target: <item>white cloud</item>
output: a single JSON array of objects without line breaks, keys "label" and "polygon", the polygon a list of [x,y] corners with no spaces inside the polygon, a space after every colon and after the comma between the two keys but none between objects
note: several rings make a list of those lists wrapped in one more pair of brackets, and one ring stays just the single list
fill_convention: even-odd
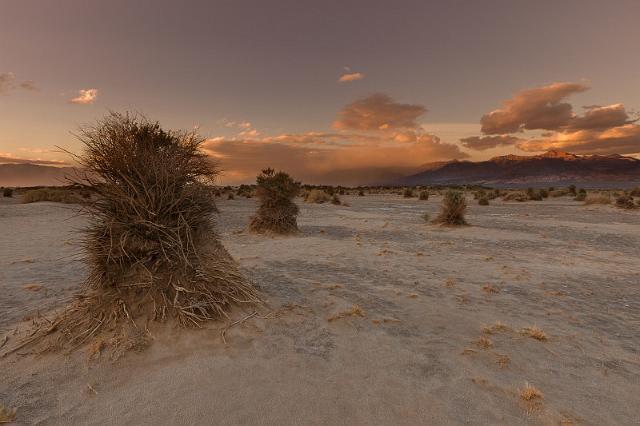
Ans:
[{"label": "white cloud", "polygon": [[83,105],[93,104],[98,96],[98,89],[93,88],[89,89],[80,89],[78,96],[69,100],[70,103],[78,104]]},{"label": "white cloud", "polygon": [[366,76],[362,73],[358,72],[355,72],[351,73],[346,73],[342,74],[338,80],[339,83],[351,82],[363,79]]}]

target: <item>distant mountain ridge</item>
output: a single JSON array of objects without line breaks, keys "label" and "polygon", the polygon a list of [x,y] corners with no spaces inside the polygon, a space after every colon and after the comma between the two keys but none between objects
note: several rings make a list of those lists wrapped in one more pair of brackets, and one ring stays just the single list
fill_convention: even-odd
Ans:
[{"label": "distant mountain ridge", "polygon": [[65,177],[73,173],[75,169],[71,167],[56,167],[31,164],[0,164],[0,186],[16,187],[19,186],[61,186],[67,184]]},{"label": "distant mountain ridge", "polygon": [[609,155],[579,155],[553,150],[540,155],[528,156],[508,155],[491,158],[490,160],[477,162],[452,160],[453,161],[428,164],[422,167],[423,171],[399,179],[395,183],[403,185],[465,184],[484,184],[490,186],[546,186],[552,184],[587,184],[594,187],[617,186],[624,187],[640,185],[640,159],[615,154]]}]

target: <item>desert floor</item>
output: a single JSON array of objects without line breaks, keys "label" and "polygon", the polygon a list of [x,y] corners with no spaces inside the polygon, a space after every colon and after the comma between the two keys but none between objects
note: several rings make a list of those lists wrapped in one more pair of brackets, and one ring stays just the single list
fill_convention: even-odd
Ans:
[{"label": "desert floor", "polygon": [[[271,238],[242,232],[256,206],[253,199],[221,200],[218,224],[224,244],[255,284],[268,304],[251,318],[228,329],[225,343],[221,339],[222,322],[204,330],[181,332],[171,330],[157,338],[149,349],[112,361],[106,357],[88,364],[85,353],[38,355],[18,353],[0,359],[0,403],[17,409],[17,424],[239,424],[290,425],[313,424],[359,425],[382,424],[564,424],[619,425],[640,424],[640,211],[627,212],[608,206],[586,207],[566,198],[524,203],[495,201],[485,208],[470,202],[467,227],[449,228],[424,223],[421,213],[436,214],[441,198],[420,201],[393,195],[344,196],[350,207],[301,204],[299,236]],[[72,207],[48,203],[23,205],[0,198],[0,346],[8,335],[5,349],[12,344],[14,327],[21,321],[63,305],[78,288],[85,273],[79,251],[77,231],[84,223]],[[525,402],[519,394],[527,382],[543,393],[544,397]],[[543,342],[521,333],[525,327],[542,328],[548,339]],[[243,319],[254,311],[235,311],[233,320]]]}]

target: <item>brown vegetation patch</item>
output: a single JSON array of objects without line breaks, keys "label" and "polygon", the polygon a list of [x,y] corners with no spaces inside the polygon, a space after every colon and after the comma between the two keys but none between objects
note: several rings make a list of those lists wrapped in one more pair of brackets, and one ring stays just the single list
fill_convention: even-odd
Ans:
[{"label": "brown vegetation patch", "polygon": [[366,312],[362,308],[355,304],[348,310],[338,312],[334,314],[327,318],[327,321],[331,322],[340,319],[348,317],[366,317]]},{"label": "brown vegetation patch", "polygon": [[28,338],[23,339],[11,352],[36,342],[44,344],[43,350],[63,347],[74,349],[90,342],[95,338],[110,340],[110,348],[117,353],[144,347],[149,340],[147,325],[151,322],[174,322],[184,327],[199,327],[206,321],[227,318],[231,306],[259,303],[256,291],[240,273],[238,267],[220,243],[214,229],[212,214],[217,211],[211,185],[217,173],[208,156],[200,150],[203,139],[193,133],[165,131],[157,124],[136,116],[111,113],[94,127],[83,128],[79,137],[84,146],[84,153],[76,159],[84,173],[76,178],[76,184],[96,195],[82,205],[89,220],[83,243],[90,272],[82,290],[71,304],[52,319],[41,322]]},{"label": "brown vegetation patch", "polygon": [[459,225],[466,225],[467,223],[464,216],[467,208],[467,206],[464,193],[459,191],[449,190],[445,194],[443,199],[440,214],[432,221],[435,223],[454,226]]},{"label": "brown vegetation patch", "polygon": [[525,336],[533,338],[540,341],[544,341],[548,340],[546,333],[541,329],[538,327],[534,325],[535,326],[527,327],[523,328],[520,333]]},{"label": "brown vegetation patch", "polygon": [[14,422],[16,419],[17,413],[17,409],[16,408],[12,408],[10,409],[1,404],[0,405],[0,423],[7,423]]},{"label": "brown vegetation patch", "polygon": [[249,228],[252,232],[263,233],[292,234],[298,231],[297,220],[299,209],[293,200],[300,191],[300,184],[296,182],[287,174],[281,171],[276,173],[274,169],[266,169],[256,178],[257,184],[256,195],[260,203],[255,215],[251,219]]}]

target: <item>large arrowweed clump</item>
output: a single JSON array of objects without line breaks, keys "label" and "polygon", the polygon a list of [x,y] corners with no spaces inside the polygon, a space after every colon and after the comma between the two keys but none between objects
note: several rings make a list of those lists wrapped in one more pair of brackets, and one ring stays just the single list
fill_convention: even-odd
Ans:
[{"label": "large arrowweed clump", "polygon": [[249,227],[251,231],[259,233],[269,233],[288,234],[298,232],[297,221],[297,217],[299,209],[293,200],[300,191],[300,183],[295,181],[286,173],[281,171],[277,172],[271,168],[263,170],[257,177],[257,185],[256,194],[260,204],[255,215],[252,218]]},{"label": "large arrowweed clump", "polygon": [[75,184],[93,193],[83,204],[89,223],[85,232],[84,243],[89,271],[85,286],[72,305],[34,336],[56,335],[61,346],[79,346],[102,333],[107,333],[108,341],[119,348],[140,346],[131,339],[145,341],[147,326],[154,321],[174,321],[183,326],[200,326],[203,322],[226,317],[232,305],[259,302],[256,292],[240,273],[235,263],[220,243],[214,229],[213,215],[216,211],[212,185],[218,170],[200,149],[203,139],[194,133],[163,130],[157,123],[135,115],[112,113],[92,127],[82,128],[78,136],[85,149],[76,159],[84,172],[73,179]]},{"label": "large arrowweed clump", "polygon": [[434,223],[438,223],[448,225],[463,225],[467,224],[464,216],[466,212],[467,205],[464,193],[460,191],[448,190],[445,194],[442,203],[441,210],[438,216],[434,219]]}]

